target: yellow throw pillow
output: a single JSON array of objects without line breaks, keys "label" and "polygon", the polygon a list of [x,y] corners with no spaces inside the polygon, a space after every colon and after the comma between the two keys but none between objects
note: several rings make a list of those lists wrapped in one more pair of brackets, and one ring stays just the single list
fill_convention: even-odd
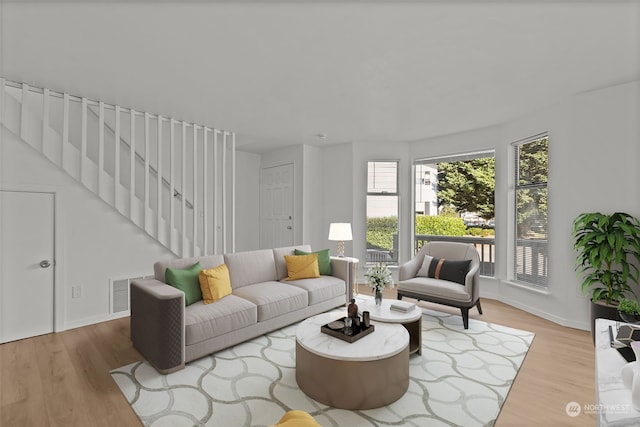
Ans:
[{"label": "yellow throw pillow", "polygon": [[310,414],[304,411],[298,410],[291,410],[286,413],[273,427],[321,427]]},{"label": "yellow throw pillow", "polygon": [[297,280],[307,278],[315,278],[320,277],[319,270],[317,253],[312,253],[314,254],[285,256],[285,260],[287,265],[288,277],[284,280]]},{"label": "yellow throw pillow", "polygon": [[225,264],[222,264],[214,268],[201,270],[198,276],[204,304],[208,304],[220,299],[232,293],[229,271]]}]

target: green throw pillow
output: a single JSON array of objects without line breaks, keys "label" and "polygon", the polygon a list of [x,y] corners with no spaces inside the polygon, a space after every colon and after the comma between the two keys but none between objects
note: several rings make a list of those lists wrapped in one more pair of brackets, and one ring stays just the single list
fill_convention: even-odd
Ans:
[{"label": "green throw pillow", "polygon": [[202,299],[202,295],[199,280],[199,273],[201,269],[199,262],[197,262],[191,266],[185,269],[167,268],[165,272],[165,279],[166,283],[184,292],[185,294],[185,305],[190,305]]},{"label": "green throw pillow", "polygon": [[295,249],[295,255],[308,255],[314,253],[318,255],[318,263],[319,271],[320,275],[331,275],[332,271],[331,266],[331,261],[329,251],[329,249],[322,250],[314,252],[306,252],[301,250]]}]

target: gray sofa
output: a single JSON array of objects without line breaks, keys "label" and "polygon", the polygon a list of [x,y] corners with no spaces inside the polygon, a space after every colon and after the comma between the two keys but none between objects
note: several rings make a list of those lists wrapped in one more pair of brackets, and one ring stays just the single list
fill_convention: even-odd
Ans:
[{"label": "gray sofa", "polygon": [[[184,369],[185,363],[302,320],[346,303],[353,283],[351,262],[343,258],[331,258],[332,275],[317,278],[286,281],[287,273],[285,255],[293,255],[295,249],[311,252],[310,245],[206,256],[158,262],[154,264],[154,279],[133,280],[131,284],[131,339],[135,348],[162,374]],[[199,261],[203,269],[215,267],[223,263],[228,266],[233,294],[209,304],[200,301],[185,307],[184,293],[165,283],[166,267],[177,268],[189,267]]]}]

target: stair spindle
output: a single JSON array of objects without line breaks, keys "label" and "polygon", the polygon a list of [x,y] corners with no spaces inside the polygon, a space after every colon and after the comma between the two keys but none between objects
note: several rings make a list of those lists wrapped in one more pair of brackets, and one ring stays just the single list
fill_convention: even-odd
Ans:
[{"label": "stair spindle", "polygon": [[143,216],[143,227],[147,233],[151,233],[148,226],[148,221],[149,193],[149,171],[150,163],[149,159],[150,155],[149,144],[149,114],[145,111],[144,116],[144,175]]},{"label": "stair spindle", "polygon": [[192,218],[193,224],[191,236],[192,244],[192,252],[193,256],[196,256],[197,245],[198,241],[197,234],[197,220],[198,222],[197,213],[197,205],[198,207],[197,198],[198,200],[197,191],[197,129],[198,127],[193,123],[193,150],[192,163],[193,175],[192,208]]},{"label": "stair spindle", "polygon": [[80,180],[88,189],[89,187],[86,181],[85,176],[87,165],[86,163],[87,157],[87,99],[83,97],[81,103],[82,107],[81,120],[81,140],[80,163]]},{"label": "stair spindle", "polygon": [[186,233],[186,206],[185,202],[186,174],[186,122],[182,120],[182,130],[181,151],[182,149],[181,158],[181,237],[181,252],[183,257],[187,257],[187,247],[185,239]]},{"label": "stair spindle", "polygon": [[136,152],[135,135],[136,134],[135,129],[136,113],[134,109],[130,109],[130,169],[129,198],[129,216],[130,220],[137,224],[138,223],[135,219],[135,181],[136,183],[135,174],[135,156]]},{"label": "stair spindle", "polygon": [[104,109],[104,102],[100,101],[99,103],[98,132],[98,168],[97,172],[98,188],[98,194],[104,201],[103,189],[104,153],[104,128],[105,124]]},{"label": "stair spindle", "polygon": [[42,122],[42,146],[41,150],[44,155],[51,160],[53,160],[51,149],[51,142],[49,136],[50,105],[50,93],[49,89],[44,88],[43,91],[43,100],[42,113],[43,117]]},{"label": "stair spindle", "polygon": [[169,238],[171,250],[177,253],[177,249],[175,249],[174,242],[175,212],[175,139],[174,126],[175,122],[172,118],[170,121],[170,182],[169,205],[169,220],[170,224],[169,229]]},{"label": "stair spindle", "polygon": [[207,139],[209,128],[203,127],[203,159],[202,163],[203,171],[203,201],[202,205],[203,213],[203,242],[202,255],[209,255],[208,245],[209,239],[208,216],[208,169],[207,165],[208,161],[208,143]]},{"label": "stair spindle", "polygon": [[114,190],[113,194],[114,198],[114,206],[117,210],[121,212],[118,206],[120,194],[119,190],[120,184],[120,142],[121,134],[120,107],[116,105],[115,108],[115,118],[114,141]]},{"label": "stair spindle", "polygon": [[69,173],[68,154],[68,150],[70,142],[69,139],[69,123],[70,119],[69,110],[69,102],[70,98],[68,93],[64,93],[63,96],[63,131],[62,135],[61,158],[62,168]]},{"label": "stair spindle", "polygon": [[158,114],[157,121],[157,190],[156,235],[156,239],[161,240],[162,236],[161,232],[162,216],[163,207],[162,202],[163,174],[163,167],[162,150],[163,146],[162,141],[162,117]]}]

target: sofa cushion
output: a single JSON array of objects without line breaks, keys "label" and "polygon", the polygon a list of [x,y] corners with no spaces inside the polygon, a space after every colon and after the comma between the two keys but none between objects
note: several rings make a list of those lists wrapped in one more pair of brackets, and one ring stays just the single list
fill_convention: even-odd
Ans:
[{"label": "sofa cushion", "polygon": [[[319,271],[320,275],[330,275],[332,274],[330,253],[328,249],[318,251],[312,252],[318,255],[318,261]],[[311,252],[303,251],[304,250],[295,249],[294,252],[295,255],[306,255],[311,254]]]},{"label": "sofa cushion", "polygon": [[276,271],[273,252],[272,250],[257,250],[252,251],[232,253],[224,255],[224,262],[227,266],[230,272],[231,284],[234,290],[241,287],[262,282],[276,280]]},{"label": "sofa cushion", "polygon": [[187,346],[201,342],[257,323],[257,309],[256,305],[242,298],[236,296],[232,294],[222,299],[206,305],[201,301],[189,306],[185,313],[185,343]]},{"label": "sofa cushion", "polygon": [[198,262],[184,269],[167,267],[165,274],[166,283],[184,292],[185,296],[185,305],[188,306],[198,301],[202,300],[202,296],[198,276],[201,269],[199,262]]},{"label": "sofa cushion", "polygon": [[454,282],[439,279],[422,277],[416,277],[414,278],[398,282],[398,290],[402,290],[415,293],[429,295],[440,298],[462,302],[471,302],[471,296],[466,291],[465,286]]},{"label": "sofa cushion", "polygon": [[284,280],[295,280],[309,278],[316,278],[320,277],[317,254],[311,254],[307,255],[297,255],[285,256],[285,260],[287,265],[288,277]]},{"label": "sofa cushion", "polygon": [[258,322],[264,321],[288,313],[305,308],[309,305],[308,294],[304,289],[283,283],[271,281],[244,286],[238,289],[234,289],[234,294],[251,302],[258,306]]},{"label": "sofa cushion", "polygon": [[165,272],[167,267],[183,269],[193,265],[197,262],[199,262],[202,268],[205,269],[212,268],[221,264],[224,263],[224,259],[223,255],[213,255],[209,256],[204,256],[179,259],[175,259],[160,261],[154,263],[154,275],[156,280],[166,283]]},{"label": "sofa cushion", "polygon": [[232,293],[229,272],[227,267],[224,263],[214,268],[201,270],[198,277],[204,304],[209,304],[226,296]]},{"label": "sofa cushion", "polygon": [[424,257],[423,263],[416,276],[435,278],[455,282],[464,285],[467,273],[468,273],[471,260],[449,260],[442,258],[435,258],[426,254]]},{"label": "sofa cushion", "polygon": [[311,247],[308,245],[299,245],[295,246],[276,248],[272,250],[274,258],[276,268],[277,278],[276,280],[281,280],[287,277],[287,269],[286,262],[284,256],[287,255],[295,255],[295,250],[297,249],[302,251],[311,252]]},{"label": "sofa cushion", "polygon": [[296,286],[308,292],[309,306],[311,306],[334,298],[340,296],[344,296],[346,292],[346,283],[341,279],[331,276],[320,276],[322,277],[311,279],[305,279],[283,282],[291,285]]}]

